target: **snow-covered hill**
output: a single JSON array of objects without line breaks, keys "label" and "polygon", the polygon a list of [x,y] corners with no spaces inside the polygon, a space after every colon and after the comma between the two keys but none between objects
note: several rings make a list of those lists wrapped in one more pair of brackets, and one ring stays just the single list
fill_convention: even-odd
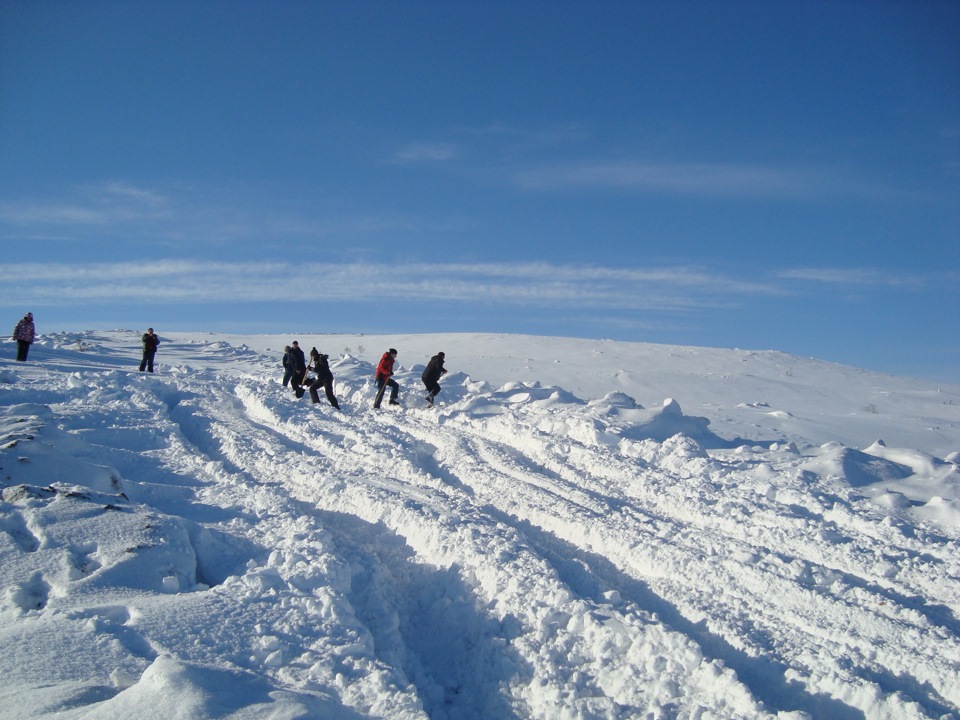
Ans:
[{"label": "snow-covered hill", "polygon": [[[518,336],[462,335],[380,336],[302,335],[299,342],[330,354],[342,411],[297,398],[280,384],[279,356],[289,337],[162,334],[156,375],[138,373],[139,333],[116,330],[44,336],[21,364],[4,342],[0,368],[0,716],[12,718],[371,718],[412,719],[805,717],[850,719],[960,717],[960,390],[772,352],[751,352]],[[399,348],[402,408],[372,409],[374,364],[389,346]],[[436,409],[423,408],[419,370],[440,349],[449,368]]]}]

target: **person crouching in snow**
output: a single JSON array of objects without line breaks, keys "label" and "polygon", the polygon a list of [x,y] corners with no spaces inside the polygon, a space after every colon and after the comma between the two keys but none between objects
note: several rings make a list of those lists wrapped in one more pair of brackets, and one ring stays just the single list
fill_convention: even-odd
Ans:
[{"label": "person crouching in snow", "polygon": [[442,390],[437,380],[448,371],[444,367],[444,362],[445,356],[444,352],[440,352],[432,357],[422,374],[422,380],[428,391],[426,399],[427,404],[432,406],[436,395]]},{"label": "person crouching in snow", "polygon": [[318,403],[319,399],[318,388],[323,387],[327,398],[331,405],[337,409],[341,409],[338,401],[333,392],[333,376],[328,363],[328,356],[324,354],[320,354],[315,347],[310,352],[311,360],[311,364],[308,369],[313,369],[317,376],[315,380],[309,385],[308,389],[313,403]]},{"label": "person crouching in snow", "polygon": [[377,393],[374,405],[374,409],[379,409],[381,404],[386,387],[390,386],[391,390],[389,404],[394,405],[400,405],[398,400],[399,386],[397,382],[390,377],[393,375],[393,367],[398,353],[396,349],[390,348],[382,357],[377,367],[375,376],[377,388]]}]

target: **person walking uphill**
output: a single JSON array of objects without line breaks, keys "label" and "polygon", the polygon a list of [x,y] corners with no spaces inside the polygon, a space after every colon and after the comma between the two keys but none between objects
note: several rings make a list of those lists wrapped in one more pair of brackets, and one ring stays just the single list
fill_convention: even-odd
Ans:
[{"label": "person walking uphill", "polygon": [[437,380],[448,371],[444,367],[445,354],[440,352],[432,357],[422,374],[422,380],[428,391],[426,402],[429,406],[433,405],[435,396],[442,390]]},{"label": "person walking uphill", "polygon": [[390,348],[382,357],[377,367],[375,376],[377,387],[377,393],[374,404],[374,409],[379,409],[386,389],[389,385],[391,389],[391,393],[389,401],[389,405],[399,405],[398,397],[399,391],[399,386],[397,382],[391,378],[393,374],[393,367],[398,353],[396,349]]},{"label": "person walking uphill", "polygon": [[17,361],[22,362],[26,362],[30,346],[34,342],[36,334],[32,313],[28,312],[23,319],[18,322],[14,330],[13,338],[18,342]]},{"label": "person walking uphill", "polygon": [[148,328],[147,332],[142,336],[143,352],[142,359],[138,370],[142,372],[146,369],[153,374],[154,370],[154,358],[160,341],[158,337],[154,332],[153,328]]},{"label": "person walking uphill", "polygon": [[310,393],[312,402],[315,404],[319,402],[318,388],[323,387],[328,400],[333,407],[339,410],[340,406],[333,392],[333,376],[328,363],[328,356],[324,354],[320,354],[315,347],[311,351],[311,367],[317,375],[316,379],[308,387]]}]

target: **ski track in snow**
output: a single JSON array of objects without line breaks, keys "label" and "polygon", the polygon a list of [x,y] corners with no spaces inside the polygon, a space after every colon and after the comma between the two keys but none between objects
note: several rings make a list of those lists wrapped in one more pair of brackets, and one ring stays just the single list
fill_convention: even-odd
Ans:
[{"label": "ski track in snow", "polygon": [[[115,368],[88,349],[89,367],[37,374],[26,368],[2,407],[4,500],[0,520],[3,591],[3,646],[32,643],[69,657],[51,678],[20,649],[4,661],[0,700],[58,717],[118,717],[177,690],[179,707],[197,717],[253,717],[283,707],[294,717],[479,718],[797,717],[862,718],[956,717],[960,706],[960,556],[956,530],[916,522],[869,499],[835,470],[850,459],[834,446],[800,451],[788,444],[712,445],[704,425],[671,406],[650,413],[615,396],[585,404],[562,390],[516,384],[497,390],[448,375],[439,408],[418,408],[420,383],[414,371],[398,374],[407,407],[372,411],[372,366],[347,357],[332,365],[344,413],[294,397],[276,381],[275,359],[224,344],[199,342],[174,354],[180,364],[153,378]],[[875,466],[871,455],[858,471],[882,474],[895,459]],[[18,481],[47,466],[44,483]],[[223,354],[244,361],[238,371],[224,366]]]}]

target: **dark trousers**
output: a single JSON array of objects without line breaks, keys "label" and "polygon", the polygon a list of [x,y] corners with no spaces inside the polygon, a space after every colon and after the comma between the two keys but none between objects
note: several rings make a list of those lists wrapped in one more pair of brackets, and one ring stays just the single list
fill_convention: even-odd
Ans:
[{"label": "dark trousers", "polygon": [[31,342],[23,340],[17,340],[18,346],[17,357],[17,361],[26,362]]},{"label": "dark trousers", "polygon": [[285,388],[288,386],[295,373],[293,370],[287,369],[284,373],[282,384]]},{"label": "dark trousers", "polygon": [[301,398],[305,392],[302,386],[306,373],[305,369],[299,369],[294,371],[290,379],[290,386],[294,391],[297,398]]},{"label": "dark trousers", "polygon": [[323,387],[328,400],[333,407],[339,409],[339,403],[333,392],[333,379],[329,378],[325,380],[318,378],[308,388],[310,393],[312,402],[319,403],[319,397],[318,388]]},{"label": "dark trousers", "polygon": [[142,360],[139,369],[142,373],[146,368],[150,373],[154,372],[154,358],[157,350],[144,350]]},{"label": "dark trousers", "polygon": [[426,387],[431,398],[435,397],[441,390],[439,383],[435,380],[428,380],[424,379],[423,381]]},{"label": "dark trousers", "polygon": [[385,386],[390,388],[391,392],[390,397],[390,402],[396,402],[399,394],[399,384],[394,380],[381,377],[378,376],[376,380],[377,390],[378,388],[377,397],[374,407],[379,408],[383,395],[385,391]]}]

